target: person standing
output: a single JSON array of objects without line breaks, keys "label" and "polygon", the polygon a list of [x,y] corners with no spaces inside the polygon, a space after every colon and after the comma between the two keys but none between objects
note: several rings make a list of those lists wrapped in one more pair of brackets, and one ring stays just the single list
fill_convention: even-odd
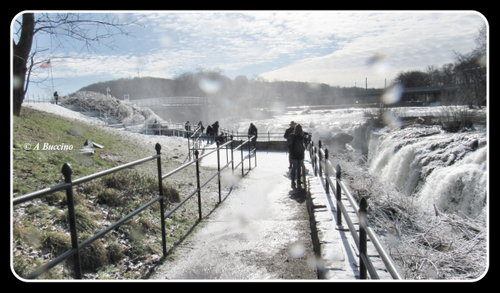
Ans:
[{"label": "person standing", "polygon": [[202,123],[202,121],[199,121],[198,125],[196,130],[198,131],[198,130],[200,131],[200,135],[202,135],[205,128],[204,127]]},{"label": "person standing", "polygon": [[186,137],[189,138],[190,136],[191,129],[191,125],[189,121],[188,120],[185,124]]},{"label": "person standing", "polygon": [[215,137],[219,136],[218,135],[219,123],[217,120],[216,122],[212,124],[212,135]]},{"label": "person standing", "polygon": [[302,129],[302,126],[299,124],[295,126],[294,132],[290,136],[290,145],[289,152],[291,159],[292,163],[291,174],[291,186],[293,189],[297,188],[301,189],[301,169],[302,163],[304,159],[305,144],[305,134]]},{"label": "person standing", "polygon": [[255,146],[256,146],[257,133],[258,131],[256,127],[252,122],[248,130],[248,138],[251,138],[253,135],[252,141],[252,145]]},{"label": "person standing", "polygon": [[58,99],[59,97],[57,91],[55,91],[53,95],[54,96],[55,104],[58,105]]},{"label": "person standing", "polygon": [[[286,139],[287,139],[287,144],[288,150],[290,149],[290,145],[291,143],[289,139],[291,134],[293,133],[296,123],[293,121],[291,121],[288,130],[287,128],[283,137]],[[292,167],[292,161],[290,155],[290,150],[289,153],[289,169],[293,168]]]}]

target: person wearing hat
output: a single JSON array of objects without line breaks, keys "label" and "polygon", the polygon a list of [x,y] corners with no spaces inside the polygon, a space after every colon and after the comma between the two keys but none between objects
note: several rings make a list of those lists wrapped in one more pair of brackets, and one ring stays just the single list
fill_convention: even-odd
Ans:
[{"label": "person wearing hat", "polygon": [[289,126],[290,126],[285,132],[284,136],[283,136],[286,140],[287,138],[287,147],[289,151],[289,167],[287,168],[291,169],[292,167],[292,160],[290,156],[290,147],[291,145],[290,136],[294,131],[296,124],[294,121],[291,121]]}]

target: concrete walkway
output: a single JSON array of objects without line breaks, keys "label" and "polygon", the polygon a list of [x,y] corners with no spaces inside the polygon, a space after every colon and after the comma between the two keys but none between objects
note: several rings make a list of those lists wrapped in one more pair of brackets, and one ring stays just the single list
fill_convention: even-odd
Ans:
[{"label": "concrete walkway", "polygon": [[[310,196],[309,208],[309,212],[312,216],[313,226],[313,235],[316,249],[320,255],[319,259],[323,262],[322,278],[334,280],[354,280],[359,279],[360,275],[359,268],[359,252],[345,219],[342,219],[342,226],[337,223],[336,199],[334,194],[328,194],[325,192],[324,179],[317,176],[308,176],[308,192]],[[369,257],[375,268],[380,279],[388,280],[392,280],[390,273],[386,270],[385,266],[372,242],[368,240],[367,245],[367,252]],[[347,198],[343,196],[342,201],[358,234],[359,232],[359,221],[353,208]]]},{"label": "concrete walkway", "polygon": [[[353,281],[359,278],[359,254],[347,226],[339,226],[336,222],[335,199],[325,193],[323,179],[313,175],[311,164],[307,153],[305,162],[306,172],[307,190],[292,190],[288,176],[288,156],[286,152],[276,151],[258,151],[257,156],[257,168],[252,157],[252,169],[244,178],[239,181],[227,197],[208,219],[203,221],[197,231],[179,246],[174,253],[173,261],[169,261],[157,269],[151,279],[176,280],[182,279],[253,280],[307,279],[317,280],[320,275],[323,279]],[[381,279],[391,279],[372,244],[368,241],[368,251]],[[202,165],[209,166],[217,166],[216,154],[203,158]],[[351,210],[353,222],[357,223],[354,212],[347,200],[343,200],[346,207]],[[306,194],[310,195],[308,203]],[[241,174],[240,169],[234,171]]]},{"label": "concrete walkway", "polygon": [[[179,246],[174,253],[174,261],[169,261],[157,269],[151,278],[176,280],[184,279],[254,280],[305,279],[317,279],[317,273],[314,264],[314,256],[306,205],[306,190],[292,190],[288,176],[288,153],[277,151],[258,151],[257,156],[257,168],[252,158],[252,169],[233,189],[229,195],[208,219],[203,221],[197,231]],[[216,165],[216,156],[210,156],[203,159],[202,165]]]}]

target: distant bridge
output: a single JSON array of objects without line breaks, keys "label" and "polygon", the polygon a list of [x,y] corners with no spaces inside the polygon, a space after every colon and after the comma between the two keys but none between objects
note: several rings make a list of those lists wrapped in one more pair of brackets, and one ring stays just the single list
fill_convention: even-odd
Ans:
[{"label": "distant bridge", "polygon": [[[421,96],[416,99],[421,101],[419,102],[434,102],[438,101],[439,96],[443,94],[456,91],[458,89],[458,85],[444,85],[440,86],[414,87],[403,88],[402,97],[401,102],[406,102],[407,98],[404,97],[415,96]],[[360,103],[366,103],[375,102],[379,101],[379,99],[388,89],[370,89],[361,89],[354,91],[352,91],[343,97],[361,99]]]},{"label": "distant bridge", "polygon": [[[406,95],[438,95],[444,92],[453,91],[458,90],[458,85],[444,85],[440,86],[416,87],[403,87],[403,96]],[[356,96],[381,96],[385,91],[386,93],[387,88],[385,89],[367,89],[363,90],[361,89],[351,93],[351,95]]]},{"label": "distant bridge", "polygon": [[199,121],[207,121],[208,118],[206,109],[211,106],[211,99],[207,97],[162,97],[158,98],[136,99],[130,100],[131,103],[141,107],[148,107],[164,120],[171,120],[175,122],[182,122],[189,121],[192,123],[196,123]]},{"label": "distant bridge", "polygon": [[138,99],[130,100],[130,102],[138,106],[143,107],[153,107],[184,106],[201,106],[210,104],[211,100],[207,97],[159,97],[161,98],[156,98]]},{"label": "distant bridge", "polygon": [[[416,95],[439,94],[446,91],[453,91],[457,89],[458,89],[458,85],[442,85],[444,86],[440,86],[418,87],[412,87],[404,88],[403,91],[403,95],[409,95],[411,94]],[[367,89],[364,94],[367,95],[381,95],[387,90],[385,89]]]}]

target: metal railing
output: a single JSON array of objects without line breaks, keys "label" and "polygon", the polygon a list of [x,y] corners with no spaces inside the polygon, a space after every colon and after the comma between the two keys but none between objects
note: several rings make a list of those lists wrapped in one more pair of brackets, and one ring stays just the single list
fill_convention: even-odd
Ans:
[{"label": "metal railing", "polygon": [[[393,279],[403,279],[402,275],[399,271],[396,265],[388,253],[384,249],[375,233],[369,224],[367,216],[367,202],[365,198],[360,199],[359,207],[349,190],[341,179],[341,169],[340,165],[333,167],[328,157],[328,149],[323,150],[321,146],[320,140],[317,148],[312,142],[309,147],[310,156],[314,171],[314,176],[318,176],[325,179],[325,189],[328,194],[330,190],[335,194],[337,217],[337,225],[342,225],[342,216],[346,221],[355,243],[359,251],[360,265],[360,279],[367,279],[367,271],[369,272],[371,279],[380,279],[367,253],[367,235],[379,254],[388,271],[391,275]],[[342,194],[346,197],[355,211],[359,221],[359,237],[342,201]],[[329,174],[329,170],[333,170],[333,174]],[[332,181],[331,175],[335,177],[334,181]]]},{"label": "metal railing", "polygon": [[42,95],[38,94],[39,95],[31,94],[26,94],[24,99],[23,102],[24,103],[48,103],[55,104],[55,100],[54,97],[45,95],[43,93]]},{"label": "metal railing", "polygon": [[[258,133],[257,140],[258,141],[285,141],[287,140],[283,137],[284,133],[285,132],[276,133],[278,132],[261,132],[263,133]],[[233,136],[236,137],[245,137],[249,136],[247,134],[242,132],[243,133],[235,132],[237,133]]]},{"label": "metal railing", "polygon": [[[82,271],[80,263],[80,251],[113,230],[119,227],[133,217],[159,201],[160,203],[163,256],[167,257],[165,226],[165,219],[171,215],[188,200],[197,193],[198,199],[199,220],[202,221],[201,194],[201,189],[209,183],[213,178],[218,177],[219,204],[221,201],[221,172],[231,165],[233,174],[236,167],[241,166],[242,176],[245,176],[244,161],[248,156],[248,171],[252,170],[250,159],[253,152],[255,159],[255,167],[256,165],[256,150],[250,148],[251,139],[242,142],[235,148],[232,147],[232,140],[222,145],[217,144],[218,147],[203,155],[199,156],[198,150],[195,151],[195,159],[184,164],[166,174],[162,174],[161,163],[161,146],[158,142],[155,146],[156,155],[144,158],[109,169],[73,180],[72,175],[73,172],[70,164],[65,163],[62,168],[62,173],[65,179],[64,183],[13,198],[13,207],[22,203],[33,200],[58,191],[66,191],[68,210],[68,216],[72,248],[58,256],[53,260],[24,277],[26,279],[35,279],[58,264],[73,256],[74,263],[75,279],[82,279]],[[74,186],[120,171],[127,168],[148,162],[155,159],[157,160],[157,164],[159,187],[159,195],[140,207],[106,228],[82,242],[78,244],[78,238],[73,191]],[[193,164],[196,164],[196,174],[197,186],[195,190],[169,211],[165,211],[165,204],[163,198],[163,194],[162,181]],[[217,151],[218,169],[205,183],[200,183],[200,175],[199,164],[200,160]],[[228,145],[231,145],[231,160],[221,167],[220,150],[224,147],[228,151]],[[241,161],[235,167],[234,162],[234,153],[237,149],[241,149]],[[243,145],[249,144],[248,154],[245,158]]]},{"label": "metal railing", "polygon": [[[199,129],[198,129],[196,124],[190,124],[191,129],[195,129],[190,131],[185,130],[185,124],[179,123],[165,122],[163,123],[150,123],[144,124],[144,129],[148,134],[161,135],[166,135],[166,131],[170,132],[172,136],[176,136],[193,137],[197,132],[199,136],[205,138],[210,138],[206,133],[200,133]],[[259,141],[283,141],[287,140],[283,136],[285,132],[271,132],[262,132],[258,134],[257,139]],[[224,133],[224,136],[231,136],[231,135],[235,138],[239,138],[248,137],[247,133],[224,128],[220,127],[218,132],[220,134]]]}]

